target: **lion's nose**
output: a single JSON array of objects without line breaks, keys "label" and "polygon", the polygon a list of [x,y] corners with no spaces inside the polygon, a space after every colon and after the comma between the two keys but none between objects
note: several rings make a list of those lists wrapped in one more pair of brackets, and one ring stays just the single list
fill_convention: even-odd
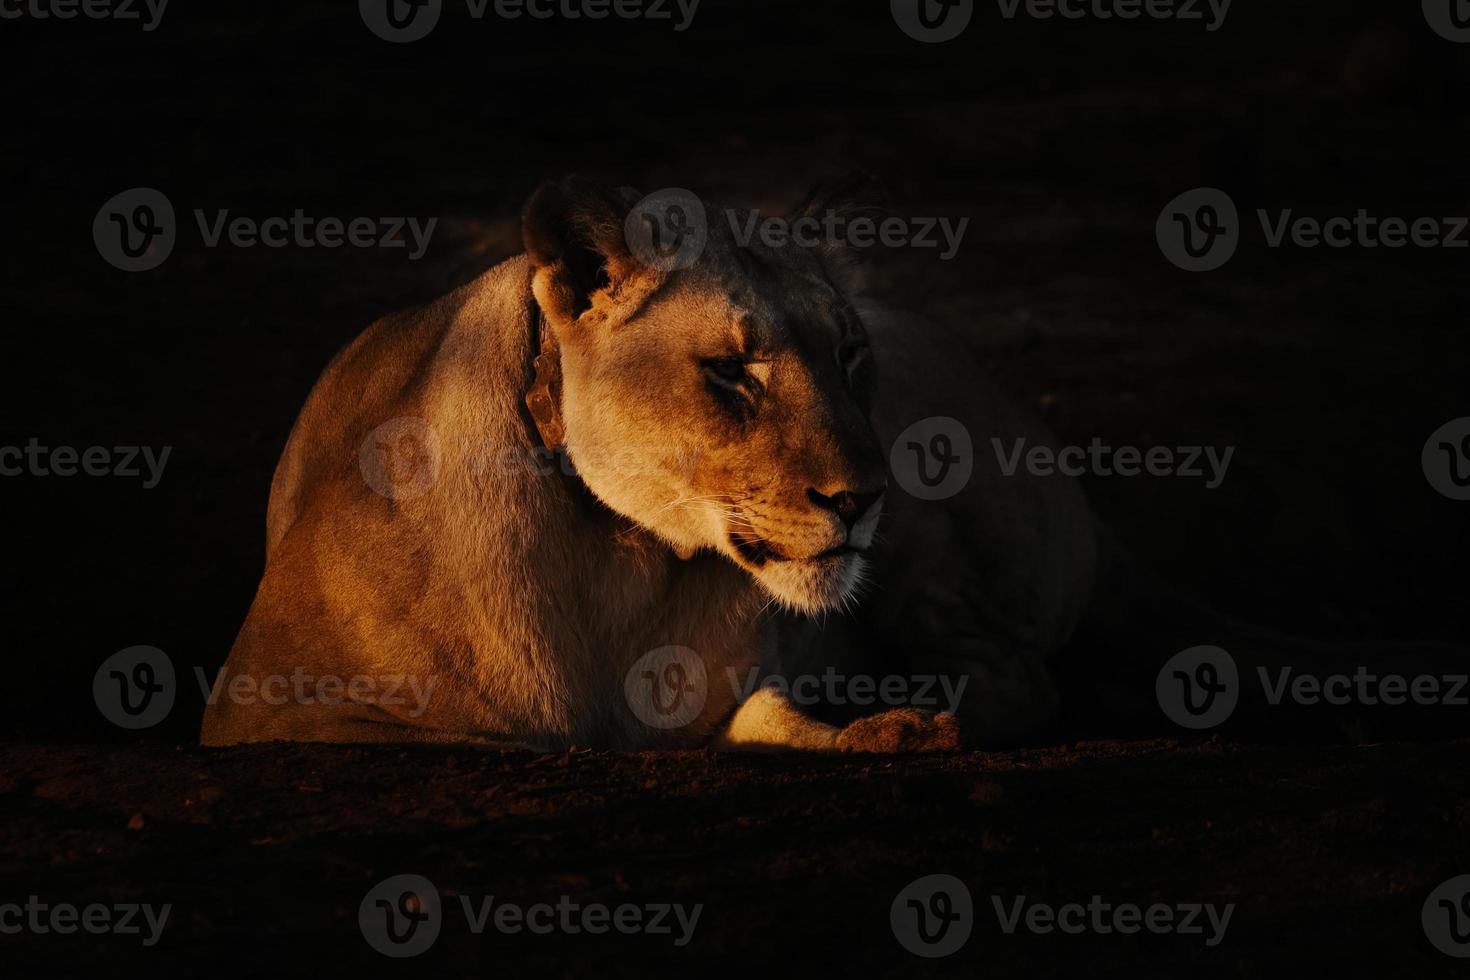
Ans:
[{"label": "lion's nose", "polygon": [[849,532],[869,511],[872,507],[880,501],[884,494],[886,487],[881,486],[873,490],[855,491],[841,491],[831,495],[825,495],[812,488],[807,489],[808,498],[815,504],[836,514]]}]

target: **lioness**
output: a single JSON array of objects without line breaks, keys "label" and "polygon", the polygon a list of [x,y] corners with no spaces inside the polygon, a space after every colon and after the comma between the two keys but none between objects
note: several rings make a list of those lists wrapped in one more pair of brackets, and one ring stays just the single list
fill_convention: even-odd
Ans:
[{"label": "lioness", "polygon": [[[944,500],[920,500],[888,482],[889,452],[900,432],[924,418],[955,418],[976,435],[1048,444],[1043,427],[996,396],[963,344],[933,324],[864,302],[847,280],[841,255],[827,249],[738,244],[723,215],[709,214],[707,244],[692,266],[662,271],[636,257],[623,228],[635,195],[577,177],[539,188],[523,211],[524,251],[424,309],[378,321],[336,357],[314,388],[292,432],[271,486],[265,575],[225,668],[225,676],[339,678],[338,697],[213,698],[201,734],[207,745],[266,740],[433,742],[624,748],[711,746],[885,751],[957,747],[960,737],[1012,738],[1047,718],[1056,699],[1043,661],[1073,633],[1090,593],[1098,551],[1088,508],[1075,483],[977,467],[964,490]],[[836,725],[816,720],[777,688],[746,682],[765,674],[819,674],[828,667],[884,675],[938,675],[967,682],[954,715],[899,707]],[[351,678],[415,678],[427,701],[353,696]],[[695,713],[670,725],[649,714],[689,695]],[[820,216],[843,203],[815,194],[802,213]]]}]

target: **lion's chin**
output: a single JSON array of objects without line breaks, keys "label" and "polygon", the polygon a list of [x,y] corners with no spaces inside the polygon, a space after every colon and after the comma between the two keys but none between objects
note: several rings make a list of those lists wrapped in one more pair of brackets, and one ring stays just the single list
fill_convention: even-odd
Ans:
[{"label": "lion's chin", "polygon": [[752,575],[765,591],[783,606],[795,612],[811,615],[843,608],[851,601],[862,580],[867,564],[863,557],[853,552],[811,559],[769,562],[759,569],[751,569]]}]

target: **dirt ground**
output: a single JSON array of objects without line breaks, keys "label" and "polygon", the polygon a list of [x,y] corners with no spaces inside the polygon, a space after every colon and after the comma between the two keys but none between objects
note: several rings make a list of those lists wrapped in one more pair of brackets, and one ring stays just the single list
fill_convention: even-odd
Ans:
[{"label": "dirt ground", "polygon": [[[149,950],[135,937],[5,936],[5,973],[12,976],[91,976],[103,963],[133,976],[331,976],[349,964],[382,976],[723,975],[753,969],[778,975],[1111,976],[1452,976],[1463,966],[1429,947],[1419,921],[1428,890],[1470,862],[1470,775],[1463,762],[1468,743],[1305,748],[1157,741],[1080,743],[1036,751],[890,759],[725,757],[702,753],[522,755],[458,751],[265,747],[210,752],[187,746],[8,748],[0,752],[0,887],[7,898],[41,890],[55,901],[172,903],[162,941]],[[583,902],[703,904],[691,941],[677,948],[671,936],[474,934],[456,897],[532,904],[564,894]],[[1206,935],[1007,935],[992,902],[1086,902],[1096,893],[1115,903],[1234,903],[1222,941],[1210,948]],[[445,904],[443,928],[431,949],[412,960],[391,961],[370,950],[358,929],[357,905],[378,880],[404,872],[432,880]],[[975,928],[963,949],[944,960],[920,961],[900,947],[889,924],[889,905],[910,880],[938,872],[963,879],[975,902]]]}]

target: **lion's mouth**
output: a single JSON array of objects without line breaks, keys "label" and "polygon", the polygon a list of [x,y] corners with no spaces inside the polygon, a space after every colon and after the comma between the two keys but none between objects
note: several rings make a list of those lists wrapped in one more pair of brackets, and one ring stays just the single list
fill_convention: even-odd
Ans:
[{"label": "lion's mouth", "polygon": [[758,536],[746,531],[729,531],[728,539],[735,550],[744,560],[754,567],[759,568],[771,562],[783,562],[791,560],[781,553],[771,544]]},{"label": "lion's mouth", "polygon": [[[781,552],[771,543],[748,531],[729,531],[728,536],[731,546],[747,563],[758,569],[769,563],[789,562],[798,560]],[[866,551],[847,542],[801,560],[814,563],[860,555]]]}]

